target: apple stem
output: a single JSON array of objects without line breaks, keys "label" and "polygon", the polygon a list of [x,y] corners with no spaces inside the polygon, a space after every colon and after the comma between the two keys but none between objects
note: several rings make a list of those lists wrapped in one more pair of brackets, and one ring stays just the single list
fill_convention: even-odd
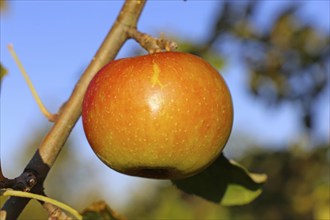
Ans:
[{"label": "apple stem", "polygon": [[129,37],[137,41],[140,45],[142,47],[147,50],[149,54],[160,52],[165,50],[166,51],[173,51],[177,49],[177,45],[175,42],[165,39],[164,34],[163,35],[162,33],[160,38],[156,38],[149,35],[145,33],[138,31],[136,27],[125,26],[126,30],[126,31]]},{"label": "apple stem", "polygon": [[8,44],[8,49],[15,62],[23,76],[38,106],[42,113],[49,121],[54,122],[55,122],[57,114],[51,114],[44,105],[39,96],[36,90],[33,85],[33,84],[28,75],[17,55],[12,44]]}]

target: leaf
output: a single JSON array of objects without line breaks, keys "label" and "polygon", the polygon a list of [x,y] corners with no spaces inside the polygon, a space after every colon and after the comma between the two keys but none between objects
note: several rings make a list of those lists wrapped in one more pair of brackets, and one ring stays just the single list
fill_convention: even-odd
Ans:
[{"label": "leaf", "polygon": [[8,72],[6,68],[5,69],[1,63],[0,64],[0,83],[1,83],[3,78]]},{"label": "leaf", "polygon": [[202,57],[210,63],[213,67],[217,69],[217,70],[222,69],[226,66],[225,65],[227,62],[223,56],[222,56],[218,53],[212,50],[209,50],[203,54]]},{"label": "leaf", "polygon": [[99,201],[91,204],[90,206],[83,210],[82,214],[83,216],[83,220],[122,220],[126,219],[115,212],[103,201]]},{"label": "leaf", "polygon": [[201,57],[207,61],[215,68],[218,70],[224,68],[225,65],[228,61],[218,52],[214,50],[210,49],[207,49],[206,51],[207,46],[205,45],[200,45],[184,41],[184,42],[179,41],[181,40],[176,40],[176,42],[179,42],[179,51],[193,54]]},{"label": "leaf", "polygon": [[222,153],[217,160],[212,165],[202,172],[194,176],[185,179],[177,180],[171,180],[178,188],[187,193],[196,195],[213,202],[228,206],[237,205],[243,205],[251,202],[262,193],[261,187],[268,177],[264,174],[259,174],[249,173],[244,167],[233,161],[226,159]]}]

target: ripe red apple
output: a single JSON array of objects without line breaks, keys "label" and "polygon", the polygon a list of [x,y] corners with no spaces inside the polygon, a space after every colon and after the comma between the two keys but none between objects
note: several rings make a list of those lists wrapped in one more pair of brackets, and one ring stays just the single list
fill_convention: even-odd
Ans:
[{"label": "ripe red apple", "polygon": [[82,118],[84,130],[90,145],[99,158],[107,165],[117,171],[130,175],[154,178],[167,178],[171,179],[187,177],[199,172],[212,163],[218,156],[229,138],[233,121],[233,109],[230,93],[222,77],[212,66],[202,59],[190,54],[178,52],[163,52],[137,57],[121,59],[110,62],[101,69],[92,80],[85,95],[82,108]]}]

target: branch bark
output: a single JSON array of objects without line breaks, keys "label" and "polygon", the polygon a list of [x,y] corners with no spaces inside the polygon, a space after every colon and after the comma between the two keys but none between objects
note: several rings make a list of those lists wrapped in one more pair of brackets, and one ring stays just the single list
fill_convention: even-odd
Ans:
[{"label": "branch bark", "polygon": [[[86,89],[91,80],[98,70],[115,57],[118,52],[128,38],[128,35],[125,30],[126,26],[135,28],[140,15],[145,4],[145,0],[126,0],[118,16],[111,29],[87,68],[77,83],[69,99],[61,109],[58,114],[57,120],[40,145],[38,149],[30,161],[21,175],[23,175],[28,172],[32,172],[36,175],[37,179],[36,185],[30,189],[32,193],[43,194],[43,183],[49,171],[53,165],[64,144],[81,114],[81,106]],[[17,219],[29,201],[29,199],[24,199],[16,197],[11,197],[6,202],[2,208],[2,210],[6,212],[7,219]]]},{"label": "branch bark", "polygon": [[137,41],[140,45],[142,47],[147,50],[150,54],[159,52],[164,51],[173,51],[177,48],[177,44],[175,42],[168,40],[163,36],[159,37],[161,38],[156,38],[149,35],[145,33],[143,33],[137,30],[137,28],[133,27],[126,27],[127,35],[128,33],[129,37]]}]

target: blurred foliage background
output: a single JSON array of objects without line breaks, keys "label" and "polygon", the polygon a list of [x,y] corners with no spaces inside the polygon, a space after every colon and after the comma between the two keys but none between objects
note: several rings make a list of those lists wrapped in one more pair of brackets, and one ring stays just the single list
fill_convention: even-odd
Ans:
[{"label": "blurred foliage background", "polygon": [[[299,8],[299,2],[288,4],[265,29],[254,25],[253,19],[258,12],[259,1],[248,1],[244,3],[233,1],[219,1],[219,9],[213,28],[209,30],[209,38],[204,42],[188,42],[178,39],[180,50],[196,54],[207,59],[220,69],[234,58],[245,66],[243,74],[247,75],[246,92],[268,106],[270,111],[279,107],[284,103],[288,103],[294,107],[300,120],[300,131],[302,135],[297,139],[287,140],[283,146],[274,146],[271,142],[266,146],[261,146],[253,142],[253,137],[248,137],[237,135],[229,145],[245,146],[244,154],[233,155],[234,158],[253,172],[267,173],[269,178],[265,185],[262,195],[249,205],[236,207],[223,207],[207,202],[202,199],[182,193],[165,181],[157,183],[143,185],[136,191],[132,193],[132,199],[124,207],[120,207],[118,211],[129,218],[154,219],[289,219],[330,219],[329,140],[329,135],[323,139],[315,136],[316,123],[315,104],[321,95],[329,97],[330,45],[330,38],[329,33],[322,33],[310,24],[303,23],[297,15]],[[67,202],[74,207],[81,210],[92,202],[102,197],[102,188],[97,188],[98,183],[91,167],[77,156],[77,148],[71,147],[76,144],[70,139],[46,182],[46,193],[52,197],[61,201]],[[47,130],[46,126],[41,128],[27,142],[27,147],[24,152],[13,159],[16,163],[23,163],[17,167],[24,167],[26,161],[31,157],[34,150]],[[46,218],[46,214],[37,202],[31,202],[22,215],[22,219],[31,219]],[[235,49],[231,51],[224,49],[231,44]],[[76,194],[76,198],[67,197],[72,194]]]}]

